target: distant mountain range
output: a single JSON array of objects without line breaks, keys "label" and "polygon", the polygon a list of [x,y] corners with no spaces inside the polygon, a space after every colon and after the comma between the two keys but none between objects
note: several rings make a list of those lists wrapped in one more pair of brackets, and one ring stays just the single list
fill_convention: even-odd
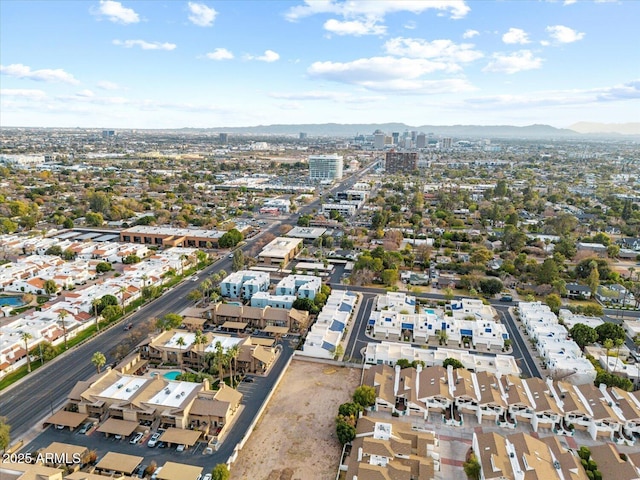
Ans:
[{"label": "distant mountain range", "polygon": [[578,122],[567,128],[583,134],[611,134],[611,133],[623,135],[640,135],[640,123],[625,123],[621,124],[615,123],[607,124],[609,123],[582,122]]},{"label": "distant mountain range", "polygon": [[438,126],[434,125],[413,126],[402,123],[362,124],[343,124],[335,123],[313,124],[284,124],[262,125],[246,127],[225,127],[205,129],[182,129],[208,131],[233,134],[258,135],[280,135],[284,136],[297,135],[302,131],[311,137],[352,137],[359,134],[370,135],[377,130],[390,134],[394,132],[416,131],[439,136],[471,138],[581,138],[584,134],[593,135],[640,135],[640,124],[636,123],[618,124],[604,124],[581,122],[563,129],[541,124],[525,126],[493,125],[494,126],[466,125]]}]

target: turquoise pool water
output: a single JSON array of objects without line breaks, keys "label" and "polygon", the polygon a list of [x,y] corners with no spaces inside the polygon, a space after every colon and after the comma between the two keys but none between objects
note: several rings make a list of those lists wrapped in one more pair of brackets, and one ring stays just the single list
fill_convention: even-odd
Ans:
[{"label": "turquoise pool water", "polygon": [[163,377],[169,380],[175,380],[177,377],[182,372],[178,371],[170,371],[164,374],[163,373]]},{"label": "turquoise pool water", "polygon": [[241,306],[242,306],[242,303],[241,302],[237,302],[231,301],[233,302],[227,302],[228,305]]},{"label": "turquoise pool water", "polygon": [[428,314],[434,315],[435,313],[436,312],[432,309],[424,309],[425,313]]},{"label": "turquoise pool water", "polygon": [[0,306],[8,306],[19,307],[23,305],[24,305],[24,303],[21,298],[21,296],[0,296]]}]

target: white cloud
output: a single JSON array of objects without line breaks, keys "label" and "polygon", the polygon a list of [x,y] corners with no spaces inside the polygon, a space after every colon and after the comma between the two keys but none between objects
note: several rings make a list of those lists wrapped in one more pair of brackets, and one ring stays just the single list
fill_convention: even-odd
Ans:
[{"label": "white cloud", "polygon": [[576,0],[565,0],[563,4],[564,6],[565,4],[565,6],[574,4],[578,1]]},{"label": "white cloud", "polygon": [[480,32],[476,30],[470,29],[469,29],[464,32],[462,37],[465,39],[469,39],[474,37],[480,34]]},{"label": "white cloud", "polygon": [[430,59],[456,64],[471,62],[483,57],[483,53],[474,49],[474,44],[457,44],[450,40],[446,39],[435,40],[430,42],[422,39],[417,39],[399,37],[388,40],[384,45],[384,48],[387,53],[392,55],[404,57]]},{"label": "white cloud", "polygon": [[408,30],[413,30],[417,28],[417,26],[416,22],[412,21],[409,21],[403,25],[403,29],[404,28]]},{"label": "white cloud", "polygon": [[502,37],[502,41],[507,44],[526,44],[530,42],[528,35],[524,30],[517,28],[510,28]]},{"label": "white cloud", "polygon": [[324,29],[334,34],[342,36],[345,35],[361,36],[366,35],[384,35],[386,32],[386,26],[377,24],[374,20],[360,21],[361,20],[346,21],[342,21],[334,19],[328,19],[324,25]]},{"label": "white cloud", "polygon": [[120,88],[118,84],[108,81],[101,81],[97,83],[98,88],[102,89],[103,90],[117,90]]},{"label": "white cloud", "polygon": [[577,31],[565,26],[561,25],[557,25],[553,26],[548,26],[546,29],[552,39],[559,43],[572,43],[580,40],[584,38],[585,34]]},{"label": "white cloud", "polygon": [[488,65],[482,70],[486,72],[491,72],[513,74],[522,71],[541,68],[543,59],[535,56],[530,50],[521,50],[510,54],[505,54],[497,53],[493,54],[492,59]]},{"label": "white cloud", "polygon": [[91,98],[95,96],[94,92],[88,89],[84,89],[76,93],[76,95],[80,97]]},{"label": "white cloud", "polygon": [[290,21],[296,21],[302,18],[319,14],[330,14],[339,15],[346,19],[350,19],[362,17],[382,20],[387,14],[401,12],[408,12],[419,14],[430,9],[449,13],[452,19],[461,19],[471,10],[464,0],[430,0],[426,1],[404,0],[366,0],[350,1],[328,0],[305,0],[305,4],[292,7],[284,16]]},{"label": "white cloud", "polygon": [[208,52],[210,53],[205,54],[205,57],[211,60],[229,60],[234,58],[233,53],[225,48],[217,48],[212,52]]},{"label": "white cloud", "polygon": [[37,100],[46,98],[46,93],[44,91],[35,89],[0,89],[0,96],[7,97],[17,97],[29,99],[35,99]]},{"label": "white cloud", "polygon": [[176,48],[176,44],[165,42],[166,43],[156,42],[149,42],[142,40],[126,40],[122,41],[117,39],[112,42],[115,45],[122,46],[126,48],[131,48],[137,46],[145,50],[158,50],[171,51]]},{"label": "white cloud", "polygon": [[0,65],[0,73],[11,77],[23,79],[28,79],[36,81],[53,82],[60,82],[72,84],[79,84],[80,82],[72,75],[61,69],[47,69],[33,70],[28,66],[21,64],[13,64],[6,66]]},{"label": "white cloud", "polygon": [[99,7],[92,13],[98,16],[103,16],[112,22],[126,24],[138,23],[140,20],[139,16],[133,9],[124,7],[120,2],[109,0],[100,0]]},{"label": "white cloud", "polygon": [[245,59],[250,60],[256,60],[265,62],[269,63],[274,62],[280,59],[280,55],[274,51],[272,50],[266,50],[263,55],[259,56],[255,56],[247,55],[246,54]]},{"label": "white cloud", "polygon": [[218,12],[214,9],[203,4],[199,3],[189,2],[188,4],[188,8],[190,12],[189,19],[195,25],[203,27],[207,27],[212,26]]},{"label": "white cloud", "polygon": [[456,70],[457,66],[442,62],[436,62],[425,59],[397,58],[388,56],[384,57],[363,58],[350,62],[315,62],[306,70],[310,77],[361,86],[370,90],[383,91],[391,90],[400,92],[429,93],[436,93],[466,91],[474,89],[465,79],[425,80],[420,77],[435,72]]},{"label": "white cloud", "polygon": [[341,103],[367,103],[383,101],[387,98],[380,95],[364,95],[354,95],[350,93],[330,91],[322,90],[324,91],[309,91],[293,93],[287,92],[275,92],[269,93],[270,97],[279,99],[301,101],[333,101]]}]

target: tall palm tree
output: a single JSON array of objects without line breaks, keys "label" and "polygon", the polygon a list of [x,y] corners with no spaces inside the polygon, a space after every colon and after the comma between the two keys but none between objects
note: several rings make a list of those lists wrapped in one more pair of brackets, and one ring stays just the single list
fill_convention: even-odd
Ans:
[{"label": "tall palm tree", "polygon": [[179,347],[180,352],[179,356],[179,360],[181,371],[182,373],[183,371],[183,364],[182,353],[182,349],[186,344],[184,337],[180,336],[177,340],[176,342]]},{"label": "tall palm tree", "polygon": [[203,334],[201,330],[196,330],[195,334],[194,343],[196,350],[196,352],[198,359],[199,370],[201,370],[202,361],[201,360],[201,356],[197,353],[202,351],[201,345],[202,345],[206,344],[207,340],[206,336]]},{"label": "tall palm tree", "polygon": [[212,288],[212,282],[208,279],[206,279],[201,282],[200,286],[200,290],[202,291],[204,299],[208,300],[210,292],[211,286]]},{"label": "tall palm tree", "polygon": [[228,349],[227,354],[229,356],[230,362],[231,386],[235,389],[234,370],[237,375],[237,359],[240,352],[238,343],[234,345]]},{"label": "tall palm tree", "polygon": [[97,373],[100,373],[101,369],[106,363],[106,359],[105,355],[101,352],[98,351],[93,354],[91,359],[91,363],[96,367],[97,371]]},{"label": "tall palm tree", "polygon": [[118,291],[120,293],[121,301],[121,305],[123,313],[124,313],[124,303],[125,299],[124,295],[127,291],[127,287],[125,286],[121,286]]},{"label": "tall palm tree", "polygon": [[61,323],[62,329],[63,329],[64,343],[65,350],[67,350],[67,331],[65,319],[67,318],[69,314],[66,310],[62,309],[58,312],[58,318]]},{"label": "tall palm tree", "polygon": [[32,372],[31,371],[30,358],[28,345],[28,341],[34,337],[28,332],[21,331],[19,334],[21,339],[24,343],[26,352],[28,369],[28,373]]},{"label": "tall palm tree", "polygon": [[223,383],[223,379],[225,356],[221,342],[217,341],[215,344],[215,355],[219,378],[219,389]]},{"label": "tall palm tree", "polygon": [[615,367],[617,370],[619,359],[619,354],[621,346],[625,345],[624,344],[624,339],[622,338],[617,338],[616,340],[615,338],[614,344],[616,348],[616,355],[617,353],[616,362],[616,367]]},{"label": "tall palm tree", "polygon": [[96,330],[99,331],[99,324],[98,307],[102,304],[101,299],[96,298],[94,299],[93,299],[91,303],[93,307],[96,326]]}]

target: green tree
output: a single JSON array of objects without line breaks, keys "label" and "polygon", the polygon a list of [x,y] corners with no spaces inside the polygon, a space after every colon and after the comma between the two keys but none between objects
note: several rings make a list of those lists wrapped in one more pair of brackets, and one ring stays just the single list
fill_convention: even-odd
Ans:
[{"label": "green tree", "polygon": [[480,280],[479,285],[480,290],[483,294],[490,295],[494,295],[500,293],[503,289],[503,284],[501,280],[496,278],[486,278]]},{"label": "green tree", "polygon": [[385,286],[392,286],[397,283],[399,278],[399,274],[397,269],[384,269],[381,274],[381,279]]},{"label": "green tree", "polygon": [[308,298],[298,298],[292,303],[292,308],[298,310],[302,310],[307,311],[313,314],[318,312],[318,308],[314,301]]},{"label": "green tree", "polygon": [[110,271],[114,269],[113,268],[111,264],[107,262],[99,262],[96,266],[95,268],[97,273],[105,273]]},{"label": "green tree", "polygon": [[353,395],[353,401],[358,404],[366,408],[375,404],[376,398],[376,392],[374,387],[366,385],[363,385],[356,388]]},{"label": "green tree", "polygon": [[20,333],[19,331],[20,339],[24,342],[25,348],[26,356],[27,360],[28,372],[29,374],[31,371],[30,355],[29,351],[28,342],[34,337],[28,332],[21,331]]},{"label": "green tree", "polygon": [[202,299],[203,297],[202,291],[198,289],[192,289],[187,295],[187,299],[196,303]]},{"label": "green tree", "polygon": [[599,285],[600,281],[600,275],[597,262],[592,260],[589,264],[591,270],[587,279],[587,283],[590,288],[593,295],[595,295]]},{"label": "green tree", "polygon": [[103,309],[101,316],[108,322],[111,322],[115,320],[120,317],[123,313],[122,308],[118,305],[110,305]]},{"label": "green tree", "polygon": [[7,417],[0,417],[0,450],[5,452],[10,443],[10,431],[11,427],[7,422]]},{"label": "green tree", "polygon": [[560,296],[554,293],[549,295],[545,298],[545,302],[553,312],[557,314],[559,310],[562,305],[562,302]]},{"label": "green tree", "polygon": [[136,264],[141,262],[141,258],[137,255],[131,254],[132,255],[128,255],[123,258],[122,263],[126,265],[129,264]]},{"label": "green tree", "polygon": [[66,218],[63,223],[62,226],[66,229],[71,229],[74,227],[74,223],[72,219],[70,218]]},{"label": "green tree", "polygon": [[230,473],[227,464],[221,463],[215,466],[212,470],[211,475],[212,473],[212,480],[230,480]]},{"label": "green tree", "polygon": [[182,324],[183,318],[181,315],[173,313],[169,313],[156,320],[156,327],[160,330],[167,331],[172,329],[177,328]]},{"label": "green tree", "polygon": [[43,286],[44,290],[47,295],[52,295],[58,291],[58,287],[54,280],[49,279],[44,282]]},{"label": "green tree", "polygon": [[442,365],[445,369],[450,365],[454,368],[452,369],[464,368],[463,364],[458,360],[454,358],[448,357],[450,358],[446,358],[443,362]]},{"label": "green tree", "polygon": [[219,244],[220,248],[230,248],[234,247],[243,240],[243,235],[237,229],[233,228],[221,236],[219,240]]},{"label": "green tree", "polygon": [[105,355],[101,352],[98,351],[93,354],[91,359],[91,363],[96,367],[97,373],[100,373],[101,369],[106,363],[106,359]]},{"label": "green tree", "polygon": [[85,215],[85,219],[88,225],[97,227],[102,226],[104,222],[104,218],[102,214],[100,213],[99,213],[90,212]]},{"label": "green tree", "polygon": [[338,438],[342,445],[344,445],[350,442],[354,439],[356,434],[356,430],[354,426],[349,423],[338,417],[336,425],[336,431]]},{"label": "green tree", "polygon": [[59,320],[63,330],[64,344],[65,352],[67,349],[67,328],[65,319],[70,314],[65,310],[62,309],[58,311],[58,320]]},{"label": "green tree", "polygon": [[482,468],[475,454],[472,452],[467,461],[463,463],[463,469],[469,480],[480,480]]},{"label": "green tree", "polygon": [[558,279],[559,273],[557,265],[553,258],[546,258],[542,264],[539,268],[537,274],[537,280],[539,284],[548,284],[550,285]]},{"label": "green tree", "polygon": [[614,341],[619,338],[624,340],[626,335],[624,330],[622,326],[609,322],[605,322],[602,324],[597,326],[595,330],[598,336],[598,341],[603,344],[606,339],[610,339]]},{"label": "green tree", "polygon": [[588,326],[584,324],[578,323],[573,326],[569,331],[572,338],[581,349],[584,349],[585,346],[594,343],[598,339],[598,335],[594,328]]},{"label": "green tree", "polygon": [[182,350],[185,345],[186,347],[186,342],[183,336],[179,336],[176,342],[179,348],[178,362],[179,361],[181,372],[183,372],[183,361]]}]

